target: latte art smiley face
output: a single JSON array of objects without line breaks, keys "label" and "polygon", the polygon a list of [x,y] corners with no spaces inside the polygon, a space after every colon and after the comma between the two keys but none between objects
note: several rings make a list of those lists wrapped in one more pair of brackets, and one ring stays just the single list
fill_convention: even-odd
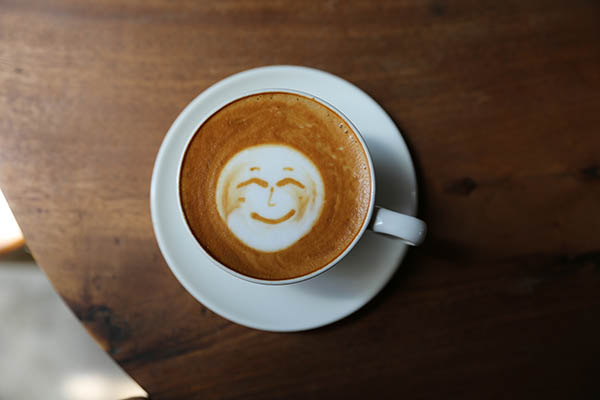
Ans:
[{"label": "latte art smiley face", "polygon": [[261,252],[276,252],[288,248],[308,233],[318,219],[322,210],[325,196],[325,189],[320,172],[310,159],[301,152],[287,145],[275,144],[266,144],[249,147],[234,155],[224,166],[218,177],[215,198],[219,215],[233,234],[246,245]]}]

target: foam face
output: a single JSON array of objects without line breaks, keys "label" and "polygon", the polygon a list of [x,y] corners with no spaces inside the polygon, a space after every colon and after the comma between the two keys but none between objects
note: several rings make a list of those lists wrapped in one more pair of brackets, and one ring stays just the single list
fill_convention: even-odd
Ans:
[{"label": "foam face", "polygon": [[224,166],[218,177],[215,198],[219,214],[230,230],[245,245],[262,252],[275,252],[285,249],[298,241],[310,231],[319,217],[324,204],[325,190],[321,174],[318,169],[308,157],[298,150],[286,145],[274,144],[267,144],[249,147],[235,154]]}]

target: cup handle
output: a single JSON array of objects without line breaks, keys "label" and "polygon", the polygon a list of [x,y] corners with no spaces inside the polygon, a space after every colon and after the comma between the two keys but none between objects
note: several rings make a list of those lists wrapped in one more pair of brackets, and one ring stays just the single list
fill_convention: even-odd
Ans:
[{"label": "cup handle", "polygon": [[379,207],[375,207],[371,223],[369,227],[372,231],[389,235],[399,238],[407,244],[412,246],[416,246],[422,243],[426,235],[427,227],[425,222],[417,218]]}]

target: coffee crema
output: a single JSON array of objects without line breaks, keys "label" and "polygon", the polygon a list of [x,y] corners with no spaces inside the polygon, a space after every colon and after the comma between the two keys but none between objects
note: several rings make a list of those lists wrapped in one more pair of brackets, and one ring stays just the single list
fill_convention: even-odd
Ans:
[{"label": "coffee crema", "polygon": [[201,246],[215,259],[232,270],[250,277],[268,280],[283,280],[304,276],[322,268],[344,252],[360,231],[368,213],[372,185],[368,159],[356,134],[337,113],[313,99],[292,93],[272,92],[247,96],[226,105],[205,121],[196,132],[188,145],[181,166],[179,186],[181,205],[188,225]]}]

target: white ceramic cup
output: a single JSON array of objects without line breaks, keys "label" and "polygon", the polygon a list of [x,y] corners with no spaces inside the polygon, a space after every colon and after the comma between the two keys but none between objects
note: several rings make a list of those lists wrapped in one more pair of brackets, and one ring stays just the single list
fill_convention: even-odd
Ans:
[{"label": "white ceramic cup", "polygon": [[[252,95],[276,92],[289,93],[309,98],[320,103],[340,116],[355,133],[366,155],[369,166],[371,186],[370,201],[367,215],[359,232],[342,253],[329,263],[314,272],[296,278],[280,280],[268,280],[249,277],[231,269],[214,258],[206,251],[198,241],[194,240],[209,259],[216,265],[225,271],[241,279],[254,283],[268,285],[281,285],[298,283],[312,278],[330,269],[345,257],[355,246],[368,228],[374,232],[397,238],[402,243],[413,246],[421,244],[425,237],[427,229],[425,222],[417,218],[391,210],[375,206],[375,174],[370,152],[363,138],[358,130],[354,125],[341,111],[331,104],[313,95],[296,90],[276,88],[269,88],[246,93],[225,102],[214,110],[200,123],[195,131],[191,132],[186,149],[181,155],[179,161],[178,179],[179,179],[184,156],[191,141],[200,126],[218,111],[239,99]],[[180,195],[178,190],[178,208],[180,215],[186,222],[188,233],[194,237],[183,212]]]}]

